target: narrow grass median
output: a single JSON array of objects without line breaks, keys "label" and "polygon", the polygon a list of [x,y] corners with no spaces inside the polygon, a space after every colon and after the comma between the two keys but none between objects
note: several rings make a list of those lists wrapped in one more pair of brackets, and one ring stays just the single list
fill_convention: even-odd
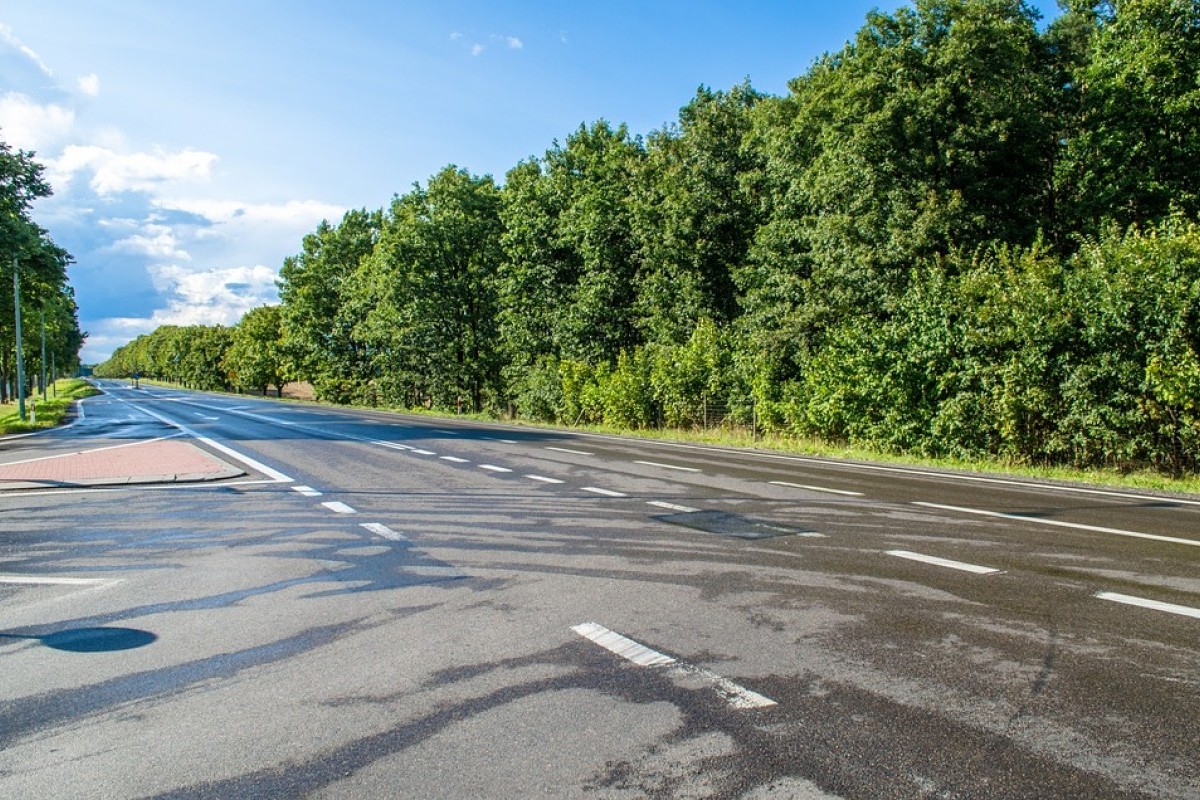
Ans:
[{"label": "narrow grass median", "polygon": [[[55,427],[62,424],[73,401],[99,393],[97,389],[83,379],[59,379],[47,393],[47,399],[43,401],[39,395],[26,398],[27,420],[20,421],[18,402],[0,404],[0,435],[5,435],[31,432]],[[33,418],[36,410],[36,424]]]}]

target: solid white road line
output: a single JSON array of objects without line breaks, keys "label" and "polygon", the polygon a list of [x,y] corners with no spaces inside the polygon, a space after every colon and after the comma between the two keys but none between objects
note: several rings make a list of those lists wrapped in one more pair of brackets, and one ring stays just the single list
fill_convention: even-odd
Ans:
[{"label": "solid white road line", "polygon": [[697,473],[701,471],[700,469],[682,466],[661,463],[648,461],[639,461],[641,460],[632,462],[638,464],[666,469],[693,473]]},{"label": "solid white road line", "polygon": [[293,491],[307,497],[317,497],[322,495],[322,492],[316,490],[311,487],[301,485],[291,487]]},{"label": "solid white road line", "polygon": [[998,518],[1036,524],[1088,531],[1156,541],[1200,547],[1200,540],[1187,539],[1084,524],[1059,521],[1021,515],[921,502],[913,502],[914,505],[929,508]]},{"label": "solid white road line", "polygon": [[532,474],[528,474],[524,476],[528,479],[548,484],[564,484],[563,480]]},{"label": "solid white road line", "polygon": [[982,575],[999,573],[1001,570],[922,554],[909,551],[897,550],[885,551],[889,555],[906,559]]},{"label": "solid white road line", "polygon": [[407,541],[407,537],[391,529],[387,526],[379,523],[362,523],[361,527],[383,538],[395,541]]},{"label": "solid white road line", "polygon": [[544,449],[552,451],[578,455],[591,456],[595,453],[590,452],[566,448],[547,446]]},{"label": "solid white road line", "polygon": [[595,623],[585,623],[572,627],[574,632],[607,650],[641,667],[656,668],[665,668],[681,677],[700,677],[706,680],[729,705],[739,709],[761,708],[776,705],[775,701],[708,670],[688,664],[654,650]]},{"label": "solid white road line", "polygon": [[1196,618],[1200,618],[1200,608],[1179,605],[1157,601],[1111,592],[1100,592],[1095,595],[1097,598],[1119,603]]},{"label": "solid white road line", "polygon": [[699,509],[694,508],[662,501],[647,501],[647,504],[653,506],[682,513],[697,513]]},{"label": "solid white road line", "polygon": [[863,497],[863,493],[852,491],[829,488],[811,485],[806,485],[780,481],[770,481],[771,484],[783,487],[794,488],[826,493],[855,497]]},{"label": "solid white road line", "polygon": [[6,575],[0,574],[0,584],[21,585],[60,585],[71,586],[98,585],[119,582],[124,579],[57,577],[21,575]]},{"label": "solid white road line", "polygon": [[345,514],[354,514],[358,511],[344,503],[337,501],[322,502],[321,505],[336,513]]},{"label": "solid white road line", "polygon": [[137,407],[139,411],[181,431],[185,434],[227,455],[278,482],[289,483],[293,482],[292,478],[230,447],[198,434],[180,423],[148,409]]},{"label": "solid white road line", "polygon": [[587,492],[609,497],[627,497],[628,495],[624,493],[616,491],[594,487],[582,487],[581,490]]},{"label": "solid white road line", "polygon": [[498,473],[509,473],[513,471],[509,468],[488,464],[480,464],[478,468],[485,470]]},{"label": "solid white road line", "polygon": [[467,459],[451,456],[442,456],[441,459],[449,462],[462,464],[469,463]]}]

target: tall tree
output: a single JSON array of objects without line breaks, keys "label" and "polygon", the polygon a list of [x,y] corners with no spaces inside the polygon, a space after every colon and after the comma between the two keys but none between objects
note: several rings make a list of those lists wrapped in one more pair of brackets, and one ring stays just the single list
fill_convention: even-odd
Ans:
[{"label": "tall tree", "polygon": [[1074,99],[1073,116],[1064,135],[1066,149],[1057,171],[1059,192],[1072,210],[1072,225],[1086,233],[1096,233],[1107,220],[1124,225],[1162,220],[1175,208],[1194,218],[1200,211],[1200,0],[1118,0],[1100,3],[1072,1],[1056,28],[1059,42],[1070,42],[1067,87]]},{"label": "tall tree", "polygon": [[637,243],[640,266],[637,305],[639,320],[647,339],[662,343],[683,344],[701,320],[708,319],[724,326],[740,314],[733,274],[744,262],[758,222],[758,210],[742,187],[743,177],[759,167],[757,151],[744,145],[751,126],[750,110],[762,97],[746,82],[725,93],[701,87],[691,101],[680,110],[679,124],[650,135],[646,144],[646,157],[640,162],[632,183],[631,222]]},{"label": "tall tree", "polygon": [[382,211],[351,210],[336,227],[323,220],[315,232],[304,237],[301,253],[286,258],[280,271],[279,286],[286,340],[294,378],[312,382],[319,396],[340,401],[350,400],[370,378],[369,356],[363,343],[354,338],[353,329],[359,320],[344,313],[348,302],[347,279],[374,250],[381,226]]},{"label": "tall tree", "polygon": [[429,184],[395,200],[384,222],[379,244],[354,279],[356,304],[361,310],[361,320],[354,335],[371,347],[373,363],[386,399],[404,404],[428,401],[440,407],[456,408],[464,402],[477,412],[499,396],[499,366],[496,343],[496,275],[501,258],[500,241],[499,192],[490,176],[476,177],[449,165],[430,180]]},{"label": "tall tree", "polygon": [[252,309],[245,314],[231,332],[231,344],[223,359],[223,365],[234,385],[240,388],[257,390],[265,395],[270,385],[276,387],[277,396],[281,397],[286,371],[285,344],[283,338],[282,313],[279,305],[268,305]]}]

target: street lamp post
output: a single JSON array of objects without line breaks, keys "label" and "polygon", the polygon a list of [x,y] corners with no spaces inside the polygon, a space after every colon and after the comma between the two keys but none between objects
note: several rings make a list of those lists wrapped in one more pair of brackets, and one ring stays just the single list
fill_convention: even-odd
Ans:
[{"label": "street lamp post", "polygon": [[15,318],[16,363],[17,367],[17,386],[19,418],[23,423],[26,419],[25,384],[21,322],[20,296],[19,287],[18,258],[13,256],[13,283]]}]

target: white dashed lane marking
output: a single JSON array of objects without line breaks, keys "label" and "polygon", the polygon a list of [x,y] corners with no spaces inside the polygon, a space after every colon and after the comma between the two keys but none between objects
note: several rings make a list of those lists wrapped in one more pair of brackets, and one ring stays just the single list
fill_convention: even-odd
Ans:
[{"label": "white dashed lane marking", "polygon": [[775,701],[705,669],[691,665],[659,652],[595,623],[584,623],[571,628],[575,633],[640,667],[653,668],[665,668],[677,677],[693,679],[699,677],[705,680],[732,706],[739,709],[763,708],[776,705]]},{"label": "white dashed lane marking", "polygon": [[571,454],[588,456],[595,455],[591,452],[566,448],[547,446],[546,450]]},{"label": "white dashed lane marking", "polygon": [[693,473],[697,473],[702,471],[696,468],[661,463],[648,461],[639,461],[633,461],[637,464],[665,469]]},{"label": "white dashed lane marking", "polygon": [[380,523],[362,523],[361,527],[374,534],[393,541],[407,541],[407,537]]},{"label": "white dashed lane marking", "polygon": [[912,504],[925,508],[1006,519],[1006,520],[1116,535],[1156,541],[1200,547],[1200,540],[1187,539],[1112,528],[1082,524],[1022,515],[922,502],[915,502]]},{"label": "white dashed lane marking", "polygon": [[855,497],[862,497],[863,493],[852,491],[829,488],[811,485],[806,485],[780,481],[770,481],[772,485],[790,488],[802,489],[811,491]]},{"label": "white dashed lane marking", "polygon": [[337,501],[330,501],[320,504],[323,506],[336,513],[345,514],[354,514],[358,511],[344,503]]},{"label": "white dashed lane marking", "polygon": [[480,464],[478,468],[485,470],[498,473],[509,473],[513,471],[511,469],[489,464]]},{"label": "white dashed lane marking", "polygon": [[441,459],[449,462],[461,464],[470,463],[467,459],[451,456],[442,456]]},{"label": "white dashed lane marking", "polygon": [[582,487],[582,491],[596,494],[608,497],[627,497],[627,494],[621,492],[595,487]]},{"label": "white dashed lane marking", "polygon": [[322,493],[310,487],[302,485],[292,486],[292,490],[306,497],[317,497],[322,495]]},{"label": "white dashed lane marking", "polygon": [[647,504],[653,506],[682,513],[697,513],[699,509],[663,501],[647,501]]},{"label": "white dashed lane marking", "polygon": [[905,559],[982,575],[1000,573],[999,569],[971,564],[903,550],[885,551],[889,555]]},{"label": "white dashed lane marking", "polygon": [[1111,592],[1100,592],[1095,595],[1097,598],[1123,604],[1195,618],[1200,618],[1200,609],[1187,606],[1168,603]]},{"label": "white dashed lane marking", "polygon": [[559,479],[533,474],[528,474],[524,476],[528,479],[548,484],[563,484],[565,481]]}]

